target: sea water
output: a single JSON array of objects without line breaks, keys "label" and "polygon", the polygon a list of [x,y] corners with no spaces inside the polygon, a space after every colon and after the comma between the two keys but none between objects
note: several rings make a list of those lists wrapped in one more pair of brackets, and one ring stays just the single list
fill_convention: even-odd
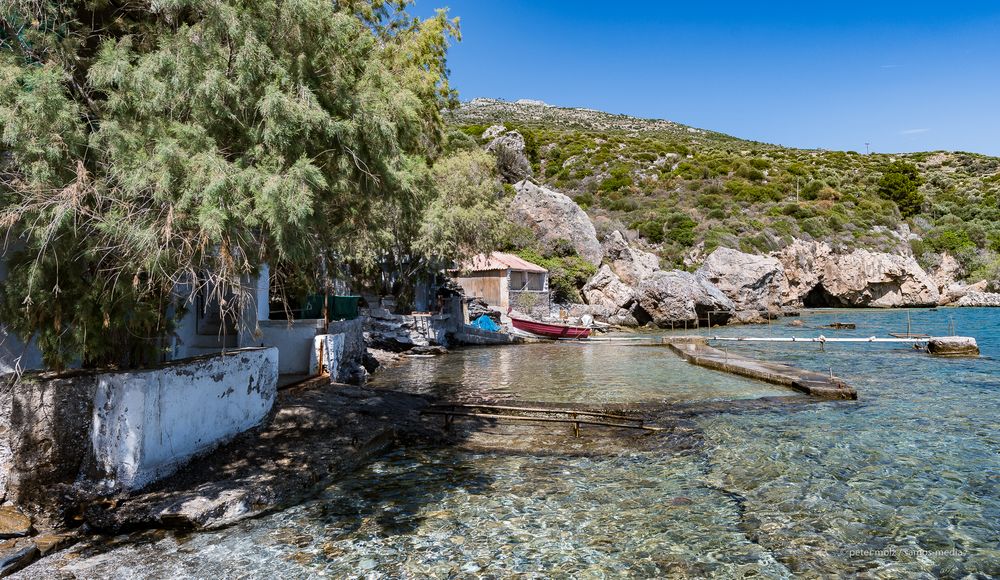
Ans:
[{"label": "sea water", "polygon": [[[79,554],[64,571],[84,576],[301,578],[310,577],[660,577],[815,578],[848,575],[877,578],[1000,577],[1000,310],[943,309],[934,311],[805,311],[801,327],[790,326],[788,317],[765,325],[700,330],[701,334],[727,336],[886,336],[890,332],[915,332],[976,336],[984,356],[977,359],[940,359],[903,344],[734,343],[729,351],[838,375],[857,389],[860,401],[741,407],[696,416],[699,445],[594,457],[561,456],[557,450],[539,450],[538,454],[474,453],[451,449],[411,448],[394,452],[331,487],[319,498],[291,509],[217,532],[185,536],[121,537],[107,547]],[[687,365],[663,349],[608,343],[530,345],[496,349],[467,349],[434,359],[420,359],[386,371],[375,383],[457,399],[673,403],[684,404],[801,394]],[[854,332],[821,328],[834,321],[856,323]]]}]

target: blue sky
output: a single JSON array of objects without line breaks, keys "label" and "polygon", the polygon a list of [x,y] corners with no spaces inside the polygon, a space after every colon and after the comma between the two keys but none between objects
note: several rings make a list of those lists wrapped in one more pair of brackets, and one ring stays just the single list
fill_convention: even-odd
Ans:
[{"label": "blue sky", "polygon": [[864,151],[866,140],[878,153],[946,149],[1000,155],[1000,1],[870,2],[678,2],[418,0],[413,12],[424,15],[441,6],[460,18],[464,39],[452,47],[449,59],[453,82],[463,100],[479,97],[540,99],[554,105],[587,107],[645,117],[663,118],[744,138],[799,147]]}]

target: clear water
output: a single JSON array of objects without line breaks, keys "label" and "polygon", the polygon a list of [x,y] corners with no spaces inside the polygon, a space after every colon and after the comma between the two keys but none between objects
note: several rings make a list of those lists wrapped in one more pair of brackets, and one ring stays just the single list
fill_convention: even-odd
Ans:
[{"label": "clear water", "polygon": [[635,337],[621,337],[621,342],[584,343],[572,341],[523,345],[499,348],[473,348],[456,351],[444,357],[414,359],[401,366],[390,367],[375,374],[372,386],[401,389],[422,394],[432,394],[447,400],[468,400],[615,403],[650,401],[671,403],[756,398],[767,396],[796,396],[783,388],[689,365],[663,346],[640,346],[641,341],[627,340]]},{"label": "clear water", "polygon": [[[841,345],[734,345],[730,349],[824,372],[831,368],[859,390],[860,402],[832,402],[704,414],[695,420],[703,445],[684,451],[668,449],[595,458],[470,453],[446,449],[408,449],[388,456],[328,490],[322,497],[281,513],[219,532],[185,537],[158,537],[141,544],[125,537],[118,548],[79,555],[65,570],[82,576],[157,577],[504,577],[516,574],[539,577],[829,577],[842,575],[877,578],[1000,577],[1000,361],[1000,312],[981,309],[912,312],[912,330],[941,334],[953,318],[958,333],[976,336],[985,355],[978,359],[936,359],[905,346]],[[509,351],[481,350],[401,366],[397,379],[411,373],[411,387],[430,384],[450,395],[490,393],[507,398],[570,400],[577,396],[685,402],[769,393],[771,388],[667,362],[652,348],[548,346],[510,348],[510,363],[492,363]],[[852,332],[814,329],[835,319],[859,324],[858,337],[905,330],[906,312],[820,311],[803,316],[804,328],[788,327],[787,319],[772,325],[710,331],[719,335],[848,336]],[[541,387],[553,379],[536,358],[581,369],[556,392]]]}]

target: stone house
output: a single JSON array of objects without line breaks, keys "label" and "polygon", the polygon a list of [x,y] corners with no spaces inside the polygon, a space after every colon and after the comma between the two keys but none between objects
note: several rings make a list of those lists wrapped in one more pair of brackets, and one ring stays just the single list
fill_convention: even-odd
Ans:
[{"label": "stone house", "polygon": [[480,254],[450,272],[454,280],[464,289],[466,296],[481,298],[490,305],[505,311],[513,304],[517,304],[520,298],[527,297],[530,301],[547,300],[549,289],[549,274],[546,269],[510,253],[494,252],[488,255]]}]

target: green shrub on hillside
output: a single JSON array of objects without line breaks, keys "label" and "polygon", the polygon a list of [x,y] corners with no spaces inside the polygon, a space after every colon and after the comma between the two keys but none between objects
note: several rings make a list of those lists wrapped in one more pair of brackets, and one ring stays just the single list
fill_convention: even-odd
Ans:
[{"label": "green shrub on hillside", "polygon": [[879,195],[885,199],[895,202],[901,213],[905,217],[909,217],[919,213],[924,202],[924,196],[918,190],[924,181],[915,165],[901,161],[897,161],[888,165],[883,171],[883,175],[879,182],[878,189]]},{"label": "green shrub on hillside", "polygon": [[597,271],[596,267],[582,258],[569,246],[569,250],[557,244],[555,250],[544,256],[534,249],[521,249],[516,251],[517,255],[524,259],[546,268],[549,272],[549,286],[553,299],[558,302],[581,302],[580,290]]},{"label": "green shrub on hillside", "polygon": [[667,238],[685,247],[692,246],[695,241],[695,236],[694,231],[697,223],[685,213],[674,213],[669,215],[665,221],[666,233]]}]

